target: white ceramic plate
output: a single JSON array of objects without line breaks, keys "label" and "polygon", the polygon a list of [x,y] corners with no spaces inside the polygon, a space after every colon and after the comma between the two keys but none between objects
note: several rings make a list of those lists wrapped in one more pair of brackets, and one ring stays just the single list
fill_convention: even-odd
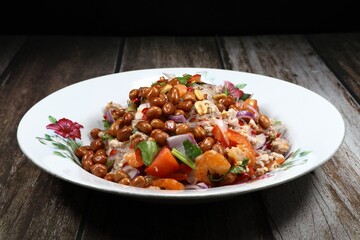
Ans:
[{"label": "white ceramic plate", "polygon": [[[160,68],[131,71],[107,75],[83,81],[66,87],[51,94],[34,105],[23,117],[18,126],[17,138],[20,148],[29,159],[40,168],[53,175],[69,182],[93,189],[131,197],[136,197],[144,199],[174,199],[181,200],[212,199],[250,192],[275,186],[297,178],[315,169],[330,159],[340,146],[344,138],[345,128],[342,117],[336,108],[324,98],[307,89],[285,81],[265,76],[235,71],[203,68]],[[225,79],[236,84],[246,83],[245,92],[254,94],[254,98],[258,100],[261,111],[271,117],[282,121],[288,128],[287,137],[291,144],[292,151],[297,153],[288,160],[284,166],[260,179],[249,183],[201,190],[172,191],[143,189],[121,185],[99,178],[87,172],[69,158],[59,156],[53,153],[56,151],[61,153],[57,147],[50,147],[40,143],[39,138],[45,138],[45,135],[54,136],[54,131],[45,128],[50,123],[48,117],[51,116],[57,119],[66,118],[82,125],[81,134],[82,145],[89,145],[90,141],[89,134],[90,130],[95,127],[102,128],[102,110],[109,101],[125,103],[131,89],[146,86],[159,79],[164,73],[170,73],[180,76],[186,73],[190,74],[201,73],[203,81],[215,84],[223,84]]]}]

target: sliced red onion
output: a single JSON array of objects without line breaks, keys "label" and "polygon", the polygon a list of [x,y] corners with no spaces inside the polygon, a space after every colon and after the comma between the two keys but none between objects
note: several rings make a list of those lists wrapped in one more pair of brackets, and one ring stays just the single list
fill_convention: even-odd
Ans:
[{"label": "sliced red onion", "polygon": [[111,112],[112,108],[109,108],[106,112],[106,120],[111,124],[115,122],[114,118],[112,116]]},{"label": "sliced red onion", "polygon": [[239,119],[251,119],[255,120],[254,114],[248,111],[245,110],[241,110],[237,112],[236,117]]},{"label": "sliced red onion", "polygon": [[254,112],[254,119],[257,120],[258,119],[260,114],[259,113],[256,109],[249,104],[248,106],[247,104],[247,108],[248,108]]},{"label": "sliced red onion", "polygon": [[178,123],[182,123],[187,122],[186,117],[185,119],[184,115],[169,115],[168,118],[169,119],[174,121]]},{"label": "sliced red onion", "polygon": [[132,179],[138,175],[139,175],[140,171],[138,169],[133,167],[128,164],[124,166],[121,169],[129,175],[130,179]]},{"label": "sliced red onion", "polygon": [[189,134],[185,133],[187,134],[183,134],[171,136],[168,138],[167,139],[167,144],[170,149],[175,148],[181,152],[182,152],[181,149],[183,149],[183,143],[185,140],[189,140],[192,143],[197,145],[197,143],[193,137]]},{"label": "sliced red onion", "polygon": [[185,189],[188,190],[196,190],[207,189],[209,188],[205,183],[201,182],[197,184],[193,184],[185,185]]},{"label": "sliced red onion", "polygon": [[257,135],[256,136],[256,143],[254,147],[256,149],[261,149],[266,143],[266,137],[264,133],[262,133]]}]

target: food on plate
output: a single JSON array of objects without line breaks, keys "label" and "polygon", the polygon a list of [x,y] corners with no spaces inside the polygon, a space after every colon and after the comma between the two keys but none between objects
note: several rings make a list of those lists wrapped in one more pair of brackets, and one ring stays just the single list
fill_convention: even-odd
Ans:
[{"label": "food on plate", "polygon": [[179,76],[165,74],[148,86],[144,86],[130,90],[126,105],[115,102],[109,102],[104,108],[103,122],[105,126],[101,128],[93,128],[90,133],[91,139],[90,145],[78,147],[75,151],[75,155],[80,159],[84,169],[99,177],[121,184],[144,188],[174,190],[189,190],[210,188],[243,183],[259,178],[285,162],[285,157],[291,146],[285,136],[286,127],[279,121],[264,114],[261,110],[261,105],[252,94],[244,92],[245,84],[234,85],[231,81],[226,81],[221,85],[215,85],[203,81],[201,74],[186,74]]}]

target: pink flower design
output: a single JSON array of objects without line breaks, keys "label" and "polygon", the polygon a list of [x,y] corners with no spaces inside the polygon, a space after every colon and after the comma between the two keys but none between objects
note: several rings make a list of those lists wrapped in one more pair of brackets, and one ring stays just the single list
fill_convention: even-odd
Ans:
[{"label": "pink flower design", "polygon": [[244,94],[243,91],[238,88],[232,83],[228,81],[224,81],[224,86],[225,90],[228,94],[229,95],[233,96],[235,98],[239,98]]},{"label": "pink flower design", "polygon": [[62,118],[54,123],[47,125],[46,128],[49,129],[54,130],[56,134],[57,134],[65,138],[70,138],[74,140],[76,138],[81,139],[81,135],[80,128],[83,128],[83,126],[76,122],[72,122],[71,120],[64,118]]}]

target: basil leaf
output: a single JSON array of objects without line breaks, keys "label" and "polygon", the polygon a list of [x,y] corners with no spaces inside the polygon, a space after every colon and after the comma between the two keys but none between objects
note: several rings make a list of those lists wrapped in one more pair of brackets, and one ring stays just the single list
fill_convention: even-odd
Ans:
[{"label": "basil leaf", "polygon": [[149,166],[152,162],[157,154],[160,150],[160,148],[155,141],[149,140],[147,141],[142,141],[138,143],[135,149],[139,148],[141,151],[141,156],[143,161],[146,166]]}]

